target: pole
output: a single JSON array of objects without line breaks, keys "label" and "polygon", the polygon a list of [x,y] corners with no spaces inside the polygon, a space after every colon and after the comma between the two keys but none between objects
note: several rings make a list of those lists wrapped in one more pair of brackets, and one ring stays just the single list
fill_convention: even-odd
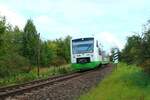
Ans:
[{"label": "pole", "polygon": [[115,68],[115,70],[117,70],[118,60],[118,49],[116,48],[114,49],[113,60]]},{"label": "pole", "polygon": [[40,74],[39,76],[40,73],[40,69],[39,71],[40,64],[39,61],[40,63],[40,33],[38,34],[38,38],[37,51],[37,74],[39,78]]}]

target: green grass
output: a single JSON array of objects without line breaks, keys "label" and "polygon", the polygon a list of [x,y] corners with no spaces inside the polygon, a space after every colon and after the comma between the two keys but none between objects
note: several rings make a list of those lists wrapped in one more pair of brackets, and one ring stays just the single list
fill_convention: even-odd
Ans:
[{"label": "green grass", "polygon": [[125,64],[121,63],[117,66],[119,67],[115,70],[113,70],[112,74],[108,76],[100,83],[95,88],[91,89],[88,93],[81,96],[80,99],[81,100],[150,100],[150,76],[143,72],[140,67],[137,67],[133,65],[132,66],[128,66]]},{"label": "green grass", "polygon": [[48,78],[49,76],[56,75],[64,74],[74,71],[70,66],[71,65],[63,65],[65,66],[55,67],[46,67],[40,68],[40,75],[38,78],[37,73],[37,68],[34,68],[28,73],[23,72],[25,73],[16,73],[16,75],[3,78],[0,78],[0,87],[9,85],[13,85],[23,83],[25,82],[34,80],[44,78]]}]

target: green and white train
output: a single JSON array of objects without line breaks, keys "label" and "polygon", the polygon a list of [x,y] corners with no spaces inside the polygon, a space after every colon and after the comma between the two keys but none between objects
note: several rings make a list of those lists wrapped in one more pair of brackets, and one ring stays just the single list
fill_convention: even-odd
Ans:
[{"label": "green and white train", "polygon": [[79,70],[93,69],[103,64],[108,64],[109,62],[109,56],[106,56],[105,52],[102,49],[101,45],[99,45],[98,40],[94,37],[83,37],[81,38],[82,37],[78,38],[71,39],[71,44],[70,42],[71,50],[71,65],[74,69]]}]

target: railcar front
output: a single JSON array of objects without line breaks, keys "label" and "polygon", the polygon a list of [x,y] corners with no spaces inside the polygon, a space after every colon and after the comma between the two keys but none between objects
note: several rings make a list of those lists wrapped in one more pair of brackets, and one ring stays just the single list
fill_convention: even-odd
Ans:
[{"label": "railcar front", "polygon": [[99,54],[98,51],[98,46],[95,45],[97,45],[96,41],[97,42],[94,38],[95,37],[85,37],[87,38],[82,38],[72,39],[71,42],[71,59],[72,67],[77,70],[81,70],[92,69],[96,67],[100,64],[100,57],[97,55]]}]

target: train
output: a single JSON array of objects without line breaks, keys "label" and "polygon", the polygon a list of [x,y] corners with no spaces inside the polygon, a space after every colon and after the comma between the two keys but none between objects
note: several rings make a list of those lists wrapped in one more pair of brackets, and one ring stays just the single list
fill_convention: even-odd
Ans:
[{"label": "train", "polygon": [[109,62],[109,57],[102,48],[102,46],[99,42],[97,38],[93,36],[90,36],[86,37],[73,38],[70,40],[71,56],[71,67],[76,70],[87,70],[96,68],[104,64],[108,64]]}]

